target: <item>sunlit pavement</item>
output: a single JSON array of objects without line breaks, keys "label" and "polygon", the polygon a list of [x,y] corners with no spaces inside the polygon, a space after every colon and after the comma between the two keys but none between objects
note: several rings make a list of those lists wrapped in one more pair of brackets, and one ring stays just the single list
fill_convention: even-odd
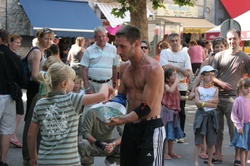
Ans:
[{"label": "sunlit pavement", "polygon": [[[182,157],[183,158],[179,159],[165,160],[164,166],[193,166],[194,164],[194,155],[193,157],[194,149],[194,136],[192,127],[194,115],[196,110],[196,106],[192,102],[188,102],[186,106],[186,113],[187,115],[185,131],[186,135],[185,142],[183,143],[175,143],[174,146],[174,152]],[[223,160],[222,164],[217,164],[215,165],[224,166],[228,166],[233,165],[234,159],[234,149],[228,145],[230,144],[229,140],[228,129],[226,125],[225,126],[225,138],[223,144]],[[11,145],[7,158],[7,163],[11,166],[22,166],[22,152],[21,148],[17,148],[12,145]],[[93,166],[105,166],[104,161],[105,157],[96,157]],[[24,124],[23,120],[20,126],[18,133],[18,137],[21,142],[22,139],[22,133]],[[24,94],[23,100],[25,101],[24,105],[26,105],[26,95]],[[201,158],[200,161],[200,165],[206,165],[208,164],[203,164],[203,160]],[[114,134],[117,135],[117,133]]]}]

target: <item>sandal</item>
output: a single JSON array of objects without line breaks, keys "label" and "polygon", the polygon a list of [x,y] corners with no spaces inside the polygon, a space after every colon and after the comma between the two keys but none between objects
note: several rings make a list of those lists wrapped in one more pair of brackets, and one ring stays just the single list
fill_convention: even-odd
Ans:
[{"label": "sandal", "polygon": [[237,160],[234,161],[234,166],[241,166],[241,161]]},{"label": "sandal", "polygon": [[10,143],[15,146],[19,148],[22,148],[23,145],[17,140],[10,140]]},{"label": "sandal", "polygon": [[199,154],[199,157],[204,160],[207,160],[208,159],[208,155],[206,154]]},{"label": "sandal", "polygon": [[171,158],[168,154],[164,154],[164,159],[168,160],[172,160],[172,156]]}]

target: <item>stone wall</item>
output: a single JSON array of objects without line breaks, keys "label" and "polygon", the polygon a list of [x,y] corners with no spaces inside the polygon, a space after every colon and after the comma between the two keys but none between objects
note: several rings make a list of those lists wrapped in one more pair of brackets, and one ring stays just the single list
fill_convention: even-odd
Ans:
[{"label": "stone wall", "polygon": [[[0,28],[2,29],[6,29],[10,34],[15,33],[21,35],[28,36],[30,35],[31,27],[30,22],[18,0],[0,0]],[[22,46],[18,49],[17,54],[23,56],[29,51],[30,46]]]}]

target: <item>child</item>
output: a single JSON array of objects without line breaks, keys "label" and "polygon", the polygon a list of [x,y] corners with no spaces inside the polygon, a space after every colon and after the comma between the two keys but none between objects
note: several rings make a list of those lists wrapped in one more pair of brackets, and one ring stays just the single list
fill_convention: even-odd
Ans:
[{"label": "child", "polygon": [[[235,128],[234,138],[232,142],[231,141],[231,146],[233,146],[240,149],[240,153],[241,159],[240,157],[241,162],[241,166],[246,166],[247,164],[249,154],[250,146],[249,140],[250,126],[250,79],[248,78],[242,78],[238,83],[238,87],[239,95],[235,100],[233,104],[231,115],[231,118],[234,124]],[[240,166],[240,162],[238,162],[239,164]]]},{"label": "child", "polygon": [[195,147],[194,154],[195,166],[199,165],[198,159],[200,147],[203,142],[205,135],[206,137],[207,148],[208,154],[208,159],[203,162],[206,163],[210,166],[213,166],[212,161],[213,151],[215,143],[216,145],[217,131],[218,126],[217,122],[217,118],[214,111],[217,106],[218,102],[218,88],[213,85],[212,80],[217,70],[212,67],[212,66],[207,65],[203,67],[202,67],[200,71],[202,83],[195,89],[195,103],[198,108],[195,115],[193,127],[194,127],[195,139]]},{"label": "child", "polygon": [[[77,143],[78,117],[82,110],[82,105],[87,104],[91,104],[107,100],[113,93],[113,89],[107,84],[103,84],[98,93],[94,94],[83,95],[78,93],[72,93],[73,87],[74,85],[75,71],[67,65],[60,63],[55,63],[49,68],[48,72],[41,71],[38,76],[38,80],[46,85],[50,91],[46,97],[39,100],[36,104],[33,115],[28,134],[28,144],[31,161],[31,166],[42,165],[69,165],[80,166],[80,161],[78,153]],[[36,136],[40,128],[41,137],[42,137],[39,148],[38,155],[36,149]]]},{"label": "child", "polygon": [[164,149],[167,149],[166,147],[168,146],[168,151],[164,150],[164,158],[170,160],[173,158],[180,158],[182,157],[178,155],[173,152],[173,148],[174,142],[175,139],[179,139],[184,137],[184,134],[180,127],[179,117],[178,112],[181,111],[180,104],[180,100],[184,100],[189,98],[188,97],[182,96],[181,97],[177,87],[177,86],[180,81],[180,80],[177,76],[176,70],[175,70],[171,68],[167,68],[164,73],[165,79],[165,85],[162,103],[161,117],[166,130],[166,137],[167,141],[164,142]]},{"label": "child", "polygon": [[74,85],[75,83],[73,90],[74,93],[79,93],[84,94],[85,93],[83,89],[82,90],[83,84],[83,79],[79,76],[77,75],[74,81]]},{"label": "child", "polygon": [[[212,62],[215,54],[228,48],[228,44],[226,40],[227,39],[222,38],[215,38],[212,43],[213,51],[203,62],[201,66],[201,68],[206,65],[211,65]],[[194,77],[190,84],[191,94],[190,92],[189,98],[191,99],[195,97],[195,87],[200,83],[201,79],[200,73],[198,72],[199,73],[195,73]],[[201,144],[200,158],[205,159],[207,159],[206,146],[205,137],[202,146]],[[221,156],[219,157],[215,156],[217,161],[220,162],[221,160]]]}]

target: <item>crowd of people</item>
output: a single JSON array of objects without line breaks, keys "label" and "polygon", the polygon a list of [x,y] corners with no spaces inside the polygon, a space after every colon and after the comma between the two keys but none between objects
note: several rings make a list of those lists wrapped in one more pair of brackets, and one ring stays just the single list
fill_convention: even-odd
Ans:
[{"label": "crowd of people", "polygon": [[[235,149],[235,166],[246,166],[250,148],[248,141],[249,125],[250,120],[248,111],[250,95],[250,57],[240,50],[240,32],[235,29],[227,30],[227,39],[217,38],[210,42],[206,42],[206,47],[199,46],[195,40],[191,40],[187,47],[181,44],[180,34],[174,33],[165,36],[164,40],[160,41],[157,46],[157,55],[153,58],[149,56],[150,46],[146,40],[141,40],[141,33],[137,27],[130,25],[124,25],[116,34],[115,42],[116,46],[108,43],[106,29],[102,25],[94,30],[95,43],[85,48],[85,38],[80,36],[76,38],[75,43],[70,49],[66,58],[61,59],[58,44],[59,38],[49,27],[38,30],[34,44],[27,55],[30,77],[27,93],[26,112],[20,95],[18,98],[13,97],[13,84],[20,89],[24,81],[23,65],[20,57],[15,53],[21,44],[22,36],[15,34],[10,35],[6,30],[0,30],[1,77],[0,86],[0,101],[3,106],[0,110],[0,166],[8,166],[6,159],[10,143],[18,147],[22,148],[23,164],[32,166],[41,165],[93,165],[95,156],[106,156],[104,163],[109,166],[120,165],[124,166],[143,165],[152,165],[159,166],[164,164],[164,160],[180,159],[178,152],[174,152],[174,142],[183,143],[185,139],[186,114],[185,107],[187,100],[193,100],[197,108],[194,119],[193,127],[194,135],[194,165],[199,166],[199,157],[204,159],[204,163],[211,166],[215,163],[222,163],[222,150],[225,116],[228,125],[231,144]],[[127,110],[127,114],[123,116],[110,118],[108,122],[101,122],[92,106],[98,103],[108,101],[121,103]],[[17,137],[18,127],[25,111],[25,123],[21,142]],[[118,138],[114,136],[113,131],[116,127],[119,134]]]}]

